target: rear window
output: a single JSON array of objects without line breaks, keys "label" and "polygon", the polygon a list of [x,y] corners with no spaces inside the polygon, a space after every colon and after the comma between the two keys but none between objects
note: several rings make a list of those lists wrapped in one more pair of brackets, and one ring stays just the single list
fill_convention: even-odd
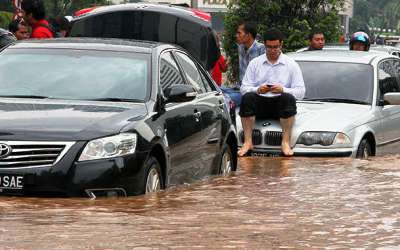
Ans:
[{"label": "rear window", "polygon": [[175,44],[183,47],[193,56],[208,70],[210,70],[219,56],[219,47],[213,34],[211,29],[194,22],[167,13],[163,13],[150,11],[117,11],[115,12],[85,17],[74,22],[69,36],[76,37],[91,37],[114,38],[130,39],[147,40]]}]

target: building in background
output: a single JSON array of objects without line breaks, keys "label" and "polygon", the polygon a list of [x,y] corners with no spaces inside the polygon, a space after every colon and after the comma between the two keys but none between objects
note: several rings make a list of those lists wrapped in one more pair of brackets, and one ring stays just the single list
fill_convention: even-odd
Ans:
[{"label": "building in background", "polygon": [[343,31],[344,35],[345,35],[349,34],[349,30],[350,18],[354,17],[353,16],[354,1],[352,0],[346,0],[342,10],[339,13],[339,14],[341,18],[341,26],[343,27]]}]

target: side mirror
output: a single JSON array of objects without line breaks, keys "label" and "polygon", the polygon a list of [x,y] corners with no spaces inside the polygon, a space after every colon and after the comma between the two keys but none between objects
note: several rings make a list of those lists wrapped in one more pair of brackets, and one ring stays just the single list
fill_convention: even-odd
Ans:
[{"label": "side mirror", "polygon": [[166,89],[164,93],[167,99],[167,102],[186,102],[191,101],[196,98],[197,94],[196,90],[193,87],[189,85],[183,84],[179,84],[170,87]]},{"label": "side mirror", "polygon": [[384,100],[386,104],[391,105],[400,105],[400,93],[387,93],[385,94],[384,95]]}]

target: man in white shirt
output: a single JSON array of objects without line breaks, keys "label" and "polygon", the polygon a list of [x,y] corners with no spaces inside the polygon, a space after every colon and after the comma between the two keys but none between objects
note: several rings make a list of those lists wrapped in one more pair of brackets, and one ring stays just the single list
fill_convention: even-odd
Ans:
[{"label": "man in white shirt", "polygon": [[243,156],[253,149],[252,136],[252,132],[256,117],[280,119],[283,134],[281,146],[282,152],[285,156],[293,156],[293,151],[290,146],[290,139],[295,116],[297,112],[296,99],[303,99],[305,92],[304,81],[300,67],[294,60],[282,53],[282,48],[284,36],[278,29],[269,29],[264,36],[264,42],[267,53],[254,59],[250,62],[243,79],[241,88],[242,102],[239,113],[241,117],[245,140],[243,146],[238,152],[238,156]]}]

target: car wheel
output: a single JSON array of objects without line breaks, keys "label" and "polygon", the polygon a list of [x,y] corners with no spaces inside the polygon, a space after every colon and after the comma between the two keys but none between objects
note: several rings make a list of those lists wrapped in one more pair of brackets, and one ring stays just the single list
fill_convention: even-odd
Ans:
[{"label": "car wheel", "polygon": [[357,148],[356,158],[361,158],[359,159],[367,158],[372,155],[372,151],[371,146],[367,139],[365,137],[360,143],[358,149]]},{"label": "car wheel", "polygon": [[233,170],[233,157],[231,147],[229,147],[226,143],[223,148],[220,166],[219,170],[219,174],[225,176],[229,175]]},{"label": "car wheel", "polygon": [[156,192],[162,189],[163,187],[163,179],[162,177],[160,164],[156,158],[151,156],[146,162],[145,167],[146,165],[146,175],[144,193],[146,194]]}]

